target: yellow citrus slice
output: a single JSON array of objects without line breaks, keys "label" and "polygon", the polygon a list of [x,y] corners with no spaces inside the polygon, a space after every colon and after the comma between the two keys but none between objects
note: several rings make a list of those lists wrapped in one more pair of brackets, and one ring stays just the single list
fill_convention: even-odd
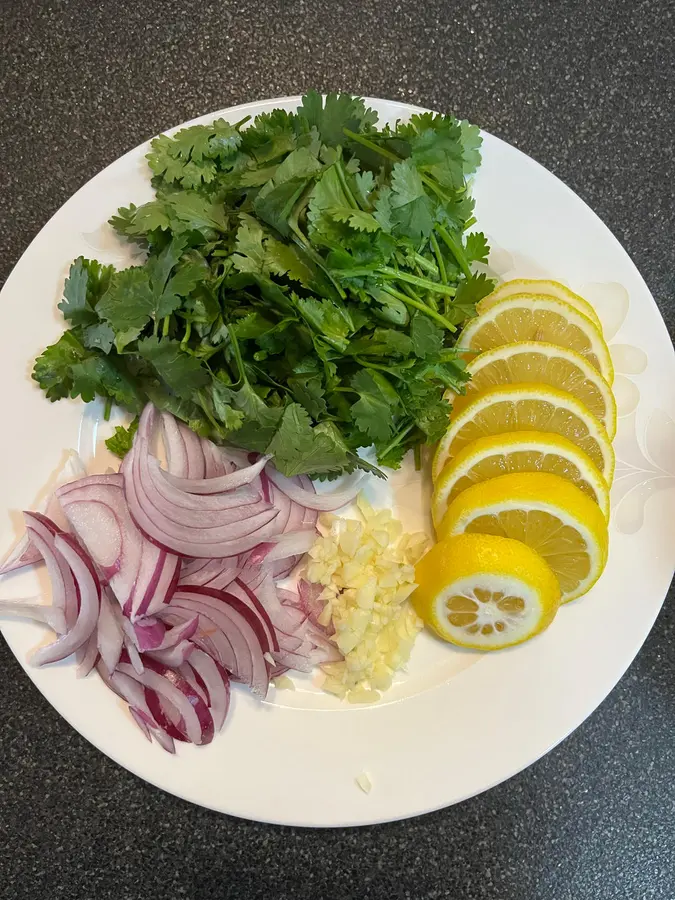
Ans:
[{"label": "yellow citrus slice", "polygon": [[534,279],[514,279],[499,285],[493,292],[478,303],[477,308],[479,313],[483,312],[501,300],[517,294],[529,294],[549,296],[568,303],[590,319],[591,319],[602,334],[602,325],[593,306],[585,299],[560,283],[552,280]]},{"label": "yellow citrus slice", "polygon": [[608,348],[597,326],[586,316],[564,301],[542,295],[518,294],[499,301],[468,323],[458,341],[458,347],[471,351],[482,352],[498,346],[523,341],[547,342],[576,351],[601,373],[610,385],[613,380],[613,368]]},{"label": "yellow citrus slice", "polygon": [[416,566],[416,579],[418,586],[412,596],[412,602],[420,617],[444,640],[464,647],[481,650],[495,650],[519,644],[544,630],[554,618],[560,604],[560,589],[556,578],[549,567],[537,553],[521,542],[491,535],[462,534],[436,544]]},{"label": "yellow citrus slice", "polygon": [[435,485],[432,503],[432,513],[434,524],[438,527],[449,505],[457,495],[472,485],[499,476],[515,472],[543,472],[558,475],[569,480],[599,505],[606,520],[609,516],[609,491],[606,481],[590,458],[572,442],[558,434],[538,432],[512,432],[479,438],[467,445],[451,460],[446,463]]},{"label": "yellow citrus slice", "polygon": [[450,426],[438,445],[433,462],[433,480],[437,480],[447,461],[454,458],[465,446],[478,438],[506,432],[531,431],[555,433],[568,439],[586,453],[601,472],[607,483],[611,485],[614,468],[614,453],[605,429],[580,401],[567,392],[542,384],[517,384],[492,388],[480,394],[455,416],[451,418]]},{"label": "yellow citrus slice", "polygon": [[455,414],[479,393],[497,385],[513,383],[544,383],[568,392],[580,400],[605,427],[611,441],[616,434],[616,404],[611,388],[602,376],[586,359],[576,352],[553,344],[530,341],[509,344],[488,350],[469,361],[466,368],[471,379],[466,386],[466,393],[462,395],[449,395],[447,399],[452,403]]},{"label": "yellow citrus slice", "polygon": [[560,476],[542,473],[506,474],[470,487],[453,499],[441,523],[438,534],[441,540],[464,532],[496,535],[520,540],[538,553],[550,566],[560,585],[563,602],[567,602],[587,592],[601,575],[607,559],[608,536],[607,523],[598,506],[576,486]]}]

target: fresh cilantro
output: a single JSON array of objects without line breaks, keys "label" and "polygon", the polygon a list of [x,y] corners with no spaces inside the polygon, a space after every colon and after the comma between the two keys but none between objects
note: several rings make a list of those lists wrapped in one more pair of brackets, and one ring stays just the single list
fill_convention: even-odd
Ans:
[{"label": "fresh cilantro", "polygon": [[143,359],[152,364],[160,377],[177,396],[186,399],[192,398],[193,394],[208,383],[209,379],[208,373],[199,360],[183,351],[180,342],[173,340],[150,337],[139,342],[138,347],[138,352]]},{"label": "fresh cilantro", "polygon": [[[484,234],[470,230],[476,221],[467,179],[480,163],[479,129],[448,116],[422,113],[392,127],[380,127],[363,100],[343,94],[308,93],[295,113],[275,109],[237,127],[222,119],[154,138],[147,158],[157,195],[145,205],[122,207],[109,222],[120,235],[143,249],[138,264],[120,271],[80,257],[71,265],[60,306],[68,330],[35,361],[33,376],[50,400],[78,396],[87,401],[100,397],[137,415],[148,401],[178,417],[199,434],[252,451],[272,454],[281,472],[329,478],[358,468],[382,474],[356,452],[374,443],[378,464],[396,468],[409,450],[437,440],[447,427],[446,389],[461,391],[468,377],[455,345],[459,330],[494,283],[471,267],[487,262],[489,249]],[[133,439],[133,428],[116,430],[108,445],[122,457]]]},{"label": "fresh cilantro", "polygon": [[391,180],[391,192],[388,197],[393,232],[416,241],[430,236],[433,226],[432,204],[424,188],[420,174],[412,160],[405,160],[394,165]]},{"label": "fresh cilantro", "polygon": [[113,435],[105,441],[106,447],[115,455],[122,459],[131,448],[135,434],[138,428],[139,421],[139,417],[135,417],[128,427],[120,426],[116,426]]},{"label": "fresh cilantro", "polygon": [[413,351],[416,356],[423,359],[437,355],[441,351],[444,341],[444,334],[442,329],[430,318],[417,312],[412,318],[410,335],[413,345]]},{"label": "fresh cilantro", "polygon": [[358,401],[352,405],[351,411],[356,426],[373,441],[384,442],[391,436],[393,429],[392,415],[399,404],[398,396],[381,374],[376,371],[361,370],[353,376],[350,383],[352,388],[359,396]]}]

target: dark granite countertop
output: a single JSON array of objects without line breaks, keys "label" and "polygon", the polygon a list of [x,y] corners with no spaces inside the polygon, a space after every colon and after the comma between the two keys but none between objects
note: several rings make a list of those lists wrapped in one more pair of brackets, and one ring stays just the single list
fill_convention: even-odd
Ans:
[{"label": "dark granite countertop", "polygon": [[[620,238],[644,275],[672,332],[675,325],[675,201],[672,173],[675,127],[675,14],[668,0],[599,3],[466,0],[363,0],[356,2],[178,0],[4,0],[0,5],[0,106],[3,202],[0,209],[0,275],[5,278],[26,245],[55,210],[96,172],[145,138],[179,122],[234,103],[293,93],[312,87],[398,98],[465,116],[534,156],[580,194]],[[318,831],[283,829],[240,821],[188,805],[143,783],[92,748],[49,707],[0,641],[0,896],[9,900],[48,898],[75,900],[167,900],[211,898],[321,900],[346,897],[427,900],[673,900],[675,896],[675,597],[672,593],[635,664],[599,710],[561,746],[519,776],[472,801],[416,820],[360,830]]]}]

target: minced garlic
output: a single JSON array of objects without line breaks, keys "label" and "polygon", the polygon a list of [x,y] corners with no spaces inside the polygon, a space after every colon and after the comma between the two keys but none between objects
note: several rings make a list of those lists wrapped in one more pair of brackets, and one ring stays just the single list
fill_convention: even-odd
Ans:
[{"label": "minced garlic", "polygon": [[323,515],[320,522],[323,533],[309,552],[307,580],[325,586],[320,598],[326,604],[318,620],[325,626],[333,625],[335,632],[332,638],[344,657],[343,661],[326,664],[322,667],[325,674],[323,689],[353,703],[369,703],[380,699],[380,693],[391,686],[394,673],[407,662],[416,636],[423,625],[407,600],[415,588],[414,565],[428,548],[428,540],[425,534],[404,534],[400,522],[392,517],[391,510],[374,510],[361,495],[356,501],[362,520]]}]

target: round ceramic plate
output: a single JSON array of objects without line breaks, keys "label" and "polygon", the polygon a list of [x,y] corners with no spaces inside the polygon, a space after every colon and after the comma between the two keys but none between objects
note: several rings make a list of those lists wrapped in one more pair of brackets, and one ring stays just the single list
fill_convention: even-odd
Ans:
[{"label": "round ceramic plate", "polygon": [[[585,599],[562,609],[549,631],[522,647],[489,656],[459,651],[422,634],[407,671],[379,705],[350,708],[319,691],[309,678],[297,681],[296,691],[272,691],[264,704],[235,689],[233,711],[222,734],[207,747],[181,746],[175,757],[146,741],[120,705],[95,675],[78,681],[71,663],[26,672],[50,703],[92,744],[141,778],[195,803],[249,819],[308,826],[358,825],[408,817],[460,801],[501,782],[542,756],[578,726],[599,704],[623,674],[650,630],[670,584],[675,556],[675,355],[657,307],[638,271],[614,237],[592,211],[560,181],[528,157],[489,134],[484,134],[483,162],[473,187],[478,223],[493,247],[489,266],[499,277],[549,277],[564,281],[594,302],[612,347],[620,414],[608,568]],[[21,508],[31,508],[66,448],[77,447],[89,459],[97,439],[97,411],[73,402],[48,403],[29,378],[33,357],[60,334],[62,323],[56,306],[70,261],[81,254],[121,265],[133,262],[129,247],[120,243],[105,223],[120,205],[145,203],[152,195],[143,145],[126,154],[80,189],[47,224],[22,257],[2,290],[0,378],[5,426],[0,455],[2,473],[0,547],[11,544]],[[412,470],[404,469],[386,486],[375,487],[373,500],[392,504],[409,528],[424,524],[430,489]],[[46,638],[43,629],[27,622],[4,623],[3,634],[24,668],[29,651]],[[279,106],[295,109],[298,97],[241,106],[195,120],[194,125],[221,116],[233,122]],[[400,103],[370,100],[383,122],[403,118],[419,110]],[[3,579],[2,594],[24,595],[36,587],[31,574]],[[366,795],[355,782],[365,772],[373,788]]]}]

